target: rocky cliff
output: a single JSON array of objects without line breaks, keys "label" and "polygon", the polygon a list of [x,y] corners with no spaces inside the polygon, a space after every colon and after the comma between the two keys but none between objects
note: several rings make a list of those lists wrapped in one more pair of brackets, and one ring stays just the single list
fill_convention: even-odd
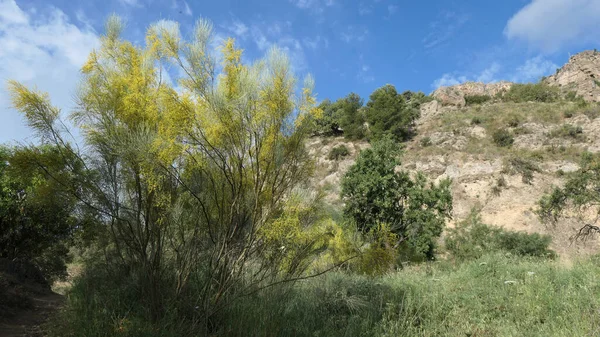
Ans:
[{"label": "rocky cliff", "polygon": [[[564,94],[572,90],[589,102],[600,102],[600,52],[593,50],[587,50],[572,56],[567,63],[553,74],[544,78],[542,82],[552,86],[560,87]],[[458,85],[438,88],[432,94],[441,105],[446,106],[450,106],[461,107],[465,106],[465,96],[474,95],[483,95],[494,96],[498,93],[504,91],[509,90],[513,83],[504,81],[493,83],[468,82]]]},{"label": "rocky cliff", "polygon": [[447,105],[460,107],[465,106],[465,96],[480,95],[494,96],[498,93],[510,89],[513,83],[504,81],[486,84],[479,82],[468,82],[458,85],[446,87],[440,87],[431,94],[443,105]]},{"label": "rocky cliff", "polygon": [[583,97],[587,101],[600,102],[600,52],[593,50],[582,52],[572,56],[567,63],[554,74],[545,78],[543,82],[550,85],[560,87],[566,91],[575,91],[578,95]]}]

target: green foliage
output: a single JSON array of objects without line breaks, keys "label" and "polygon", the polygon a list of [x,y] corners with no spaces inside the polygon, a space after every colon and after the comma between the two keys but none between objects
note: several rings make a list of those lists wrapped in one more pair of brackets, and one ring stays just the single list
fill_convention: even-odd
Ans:
[{"label": "green foliage", "polygon": [[485,254],[498,251],[506,252],[520,256],[530,256],[554,258],[556,254],[548,248],[551,242],[551,237],[547,235],[541,235],[537,233],[529,234],[525,232],[519,232],[507,231],[499,227],[489,226],[481,222],[481,219],[477,213],[472,213],[467,219],[457,224],[455,228],[449,229],[445,241],[446,249],[451,253],[452,257],[458,260],[468,260],[480,258]]},{"label": "green foliage", "polygon": [[338,120],[338,123],[343,132],[345,137],[349,139],[363,139],[366,135],[365,121],[366,121],[364,114],[361,108],[363,107],[363,101],[361,97],[354,93],[352,93],[347,96],[335,102],[334,107],[336,110],[335,115]]},{"label": "green foliage", "polygon": [[365,105],[365,112],[366,120],[369,125],[369,132],[373,139],[378,139],[387,134],[391,135],[396,141],[404,141],[410,139],[414,134],[414,124],[420,113],[418,108],[418,104],[414,104],[414,101],[406,101],[406,95],[397,93],[395,87],[389,84],[375,90],[370,96],[369,102]]},{"label": "green foliage", "polygon": [[328,159],[331,160],[339,160],[349,155],[349,151],[347,147],[346,146],[342,144],[332,148],[329,153],[328,155]]},{"label": "green foliage", "polygon": [[569,124],[564,124],[557,128],[556,128],[549,133],[549,136],[553,138],[571,138],[577,140],[583,140],[583,130],[581,126],[576,126]]},{"label": "green foliage", "polygon": [[575,102],[579,108],[584,108],[589,105],[588,104],[583,97],[578,95],[575,91],[570,91],[565,95],[564,99],[571,102]]},{"label": "green foliage", "polygon": [[328,98],[319,104],[318,108],[322,111],[322,115],[318,118],[315,119],[315,129],[313,132],[316,134],[329,135],[333,135],[337,134],[341,132],[339,123],[339,119],[337,106],[334,102],[333,104]]},{"label": "green foliage", "polygon": [[[92,252],[101,252],[94,262],[120,278],[111,291],[131,295],[127,299],[137,310],[147,331],[173,313],[166,310],[172,306],[184,306],[198,313],[192,320],[210,329],[219,324],[215,315],[237,298],[262,288],[285,283],[317,271],[313,263],[328,246],[331,221],[321,209],[320,195],[304,191],[301,187],[311,176],[313,166],[305,147],[305,140],[323,111],[315,106],[314,83],[309,75],[299,88],[287,57],[280,49],[272,48],[263,60],[247,66],[233,39],[222,41],[220,68],[212,51],[212,24],[200,19],[189,40],[183,39],[178,25],[159,22],[147,29],[145,46],[135,45],[121,36],[123,25],[120,19],[111,16],[98,49],[92,52],[83,66],[76,108],[71,115],[84,140],[86,152],[81,154],[67,144],[56,106],[52,106],[47,95],[30,89],[14,81],[9,83],[13,106],[25,115],[29,125],[57,150],[38,166],[54,175],[72,175],[77,183],[64,184],[67,196],[75,196],[82,213],[103,223],[97,233],[92,233]],[[47,192],[31,217],[63,228],[61,221],[69,220],[68,214],[52,203],[67,203],[72,199],[53,194]],[[176,67],[178,90],[163,80],[164,69]],[[112,302],[107,297],[108,314],[120,307],[120,298]],[[52,164],[52,160],[71,159],[66,168]],[[95,297],[92,293],[86,300],[102,302],[106,291]],[[14,195],[7,195],[0,202],[14,202]]]},{"label": "green foliage", "polygon": [[420,144],[423,147],[427,147],[432,145],[432,142],[430,137],[428,136],[426,136],[422,138],[421,137]]},{"label": "green foliage", "polygon": [[493,98],[492,97],[488,95],[466,95],[464,98],[467,106],[474,105],[479,105],[489,101]]},{"label": "green foliage", "polygon": [[504,129],[499,129],[494,132],[492,136],[494,142],[497,146],[504,147],[510,147],[512,146],[514,142],[514,138],[512,134],[508,130]]},{"label": "green foliage", "polygon": [[522,175],[522,181],[527,184],[532,184],[533,180],[533,173],[537,172],[541,172],[539,166],[532,160],[520,157],[510,157],[506,162],[503,171],[506,173],[513,174],[517,173]]},{"label": "green foliage", "polygon": [[419,109],[422,104],[430,102],[434,100],[434,98],[425,94],[424,93],[419,91],[419,92],[406,91],[401,94],[411,107],[415,109]]},{"label": "green foliage", "polygon": [[516,114],[510,114],[508,115],[507,116],[507,125],[510,127],[514,128],[518,127],[521,123],[521,118]]},{"label": "green foliage", "polygon": [[585,238],[590,235],[596,233],[600,233],[600,229],[597,225],[600,200],[600,156],[585,153],[580,163],[581,169],[569,175],[563,187],[555,187],[552,191],[541,198],[538,204],[538,208],[536,212],[543,223],[550,223],[554,224],[568,212],[573,212],[577,214],[582,224],[582,227],[575,237],[575,239]]},{"label": "green foliage", "polygon": [[478,116],[474,116],[471,120],[470,124],[473,125],[480,125],[483,121],[483,119],[482,118]]},{"label": "green foliage", "polygon": [[563,117],[569,119],[567,118],[572,118],[574,115],[574,111],[570,110],[566,110],[563,114]]},{"label": "green foliage", "polygon": [[600,117],[600,107],[598,106],[594,106],[589,108],[588,108],[583,111],[583,114],[587,116],[590,120],[593,120],[599,117]]},{"label": "green foliage", "polygon": [[513,84],[509,90],[502,96],[502,100],[516,103],[533,101],[534,102],[541,102],[548,103],[557,101],[560,98],[559,89],[542,83],[538,83],[534,84]]},{"label": "green foliage", "polygon": [[400,150],[396,143],[390,137],[386,137],[374,143],[371,149],[363,150],[358,157],[356,162],[348,171],[342,179],[342,189],[341,196],[345,203],[344,214],[363,232],[368,232],[381,224],[389,225],[392,232],[398,236],[399,242],[406,246],[417,255],[424,256],[430,252],[435,240],[441,233],[452,208],[452,199],[450,191],[450,180],[442,180],[437,186],[428,182],[425,176],[419,173],[412,178],[408,172],[395,170],[399,163]]},{"label": "green foliage", "polygon": [[68,245],[73,241],[73,232],[81,226],[82,217],[76,218],[76,197],[68,193],[67,186],[77,186],[76,174],[81,173],[81,168],[74,162],[72,157],[63,158],[59,148],[50,146],[18,147],[12,148],[0,147],[0,258],[32,262],[41,270],[49,281],[66,276],[66,264],[69,260]]},{"label": "green foliage", "polygon": [[500,176],[497,180],[495,185],[492,188],[492,194],[496,196],[500,195],[503,189],[504,189],[507,187],[507,183],[505,178],[503,177],[505,176]]},{"label": "green foliage", "polygon": [[[105,284],[100,280],[74,288],[67,300],[69,310],[61,311],[56,319],[52,321],[50,337],[77,336],[99,337],[104,336],[187,337],[208,335],[217,337],[292,336],[304,337],[325,336],[331,337],[358,336],[372,337],[493,336],[594,336],[598,328],[597,317],[593,314],[600,305],[600,290],[597,276],[600,272],[599,258],[583,259],[566,268],[561,262],[533,257],[509,256],[504,253],[488,253],[478,259],[461,263],[441,261],[413,267],[380,277],[363,276],[339,271],[297,283],[293,287],[271,288],[242,298],[219,314],[220,325],[208,333],[192,331],[197,324],[188,320],[182,322],[179,318],[192,316],[197,310],[192,307],[177,309],[155,329],[139,318],[140,307],[132,306],[134,294],[110,291],[119,281],[109,278]],[[107,294],[110,301],[121,304],[120,311],[107,311],[104,300],[107,296],[99,296],[100,291]],[[87,291],[96,295],[92,297],[86,296]]]}]

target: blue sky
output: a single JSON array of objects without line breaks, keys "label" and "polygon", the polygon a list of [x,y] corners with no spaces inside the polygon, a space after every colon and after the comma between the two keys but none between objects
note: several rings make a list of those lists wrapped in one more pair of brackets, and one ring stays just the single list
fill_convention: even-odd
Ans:
[{"label": "blue sky", "polygon": [[33,140],[21,117],[11,109],[5,89],[6,80],[15,79],[48,92],[56,105],[67,111],[72,107],[79,69],[92,49],[97,46],[104,21],[109,14],[115,13],[125,18],[127,25],[125,37],[142,43],[146,27],[151,23],[162,19],[179,21],[184,36],[200,16],[213,21],[217,40],[232,35],[245,51],[245,59],[252,60],[259,58],[274,44],[288,51],[295,71],[301,76],[310,72],[315,78],[318,97],[336,99],[354,91],[366,99],[374,89],[388,83],[394,84],[399,91],[408,90],[430,92],[440,85],[450,85],[468,81],[490,82],[504,80],[521,82],[534,81],[550,73],[567,61],[570,54],[597,47],[600,40],[600,0],[461,0],[398,1],[388,0],[159,0],[0,0],[0,142],[12,141],[27,142]]}]

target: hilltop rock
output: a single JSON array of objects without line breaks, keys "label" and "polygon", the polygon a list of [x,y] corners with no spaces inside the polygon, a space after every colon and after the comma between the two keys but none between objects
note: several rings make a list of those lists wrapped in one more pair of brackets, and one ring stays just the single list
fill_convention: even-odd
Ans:
[{"label": "hilltop rock", "polygon": [[588,50],[572,56],[567,63],[554,74],[544,79],[543,82],[549,85],[557,86],[566,91],[575,91],[578,95],[583,97],[587,101],[600,102],[600,52],[593,50]]},{"label": "hilltop rock", "polygon": [[432,93],[432,96],[436,98],[442,105],[450,105],[460,107],[465,106],[465,96],[478,95],[484,95],[493,96],[502,91],[509,90],[513,83],[504,81],[486,84],[479,82],[468,82],[453,86],[439,88]]}]

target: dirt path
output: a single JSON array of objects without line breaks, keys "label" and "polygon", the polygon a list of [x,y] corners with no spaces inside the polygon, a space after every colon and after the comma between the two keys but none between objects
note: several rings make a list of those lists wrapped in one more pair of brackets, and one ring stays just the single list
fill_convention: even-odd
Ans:
[{"label": "dirt path", "polygon": [[15,316],[4,321],[0,321],[0,337],[39,337],[44,336],[39,325],[43,324],[48,319],[49,315],[56,311],[64,303],[64,296],[54,293],[50,294],[32,296],[32,308],[21,311]]}]

